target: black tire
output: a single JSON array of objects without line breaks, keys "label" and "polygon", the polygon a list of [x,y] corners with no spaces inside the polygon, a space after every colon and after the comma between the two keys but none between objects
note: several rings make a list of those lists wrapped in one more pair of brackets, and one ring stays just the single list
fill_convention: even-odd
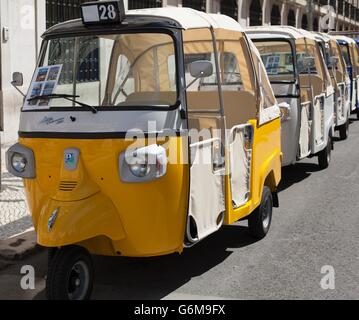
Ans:
[{"label": "black tire", "polygon": [[259,207],[249,216],[248,223],[249,231],[251,235],[255,238],[260,239],[264,238],[267,234],[270,228],[272,218],[273,204],[273,199],[271,191],[269,187],[264,186],[261,203]]},{"label": "black tire", "polygon": [[357,120],[359,120],[359,109],[356,110]]},{"label": "black tire", "polygon": [[46,281],[46,292],[48,300],[88,300],[91,296],[93,285],[93,277],[94,271],[91,257],[87,250],[81,247],[75,246],[69,246],[57,250],[54,257],[51,259],[49,267],[48,274]]},{"label": "black tire", "polygon": [[320,169],[325,169],[329,167],[329,164],[331,159],[332,143],[332,138],[330,134],[328,137],[328,142],[326,148],[319,152],[318,157],[318,164]]},{"label": "black tire", "polygon": [[56,254],[58,250],[58,248],[48,248],[48,269],[49,271],[50,267],[52,261]]},{"label": "black tire", "polygon": [[339,127],[339,132],[340,140],[346,140],[348,138],[349,132],[349,118],[348,116],[347,122]]}]

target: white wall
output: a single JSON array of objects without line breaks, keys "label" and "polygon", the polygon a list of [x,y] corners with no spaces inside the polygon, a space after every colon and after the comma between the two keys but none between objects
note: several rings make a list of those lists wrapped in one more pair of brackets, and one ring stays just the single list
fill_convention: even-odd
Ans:
[{"label": "white wall", "polygon": [[[0,7],[1,47],[1,77],[0,100],[3,110],[3,117],[4,131],[1,137],[1,143],[7,144],[16,140],[18,130],[20,109],[22,105],[22,96],[11,86],[12,72],[19,71],[24,74],[24,86],[20,89],[26,92],[36,64],[37,57],[41,44],[41,34],[45,31],[46,25],[46,11],[45,0],[0,0]],[[5,27],[9,29],[9,37],[6,41],[3,31]]]}]

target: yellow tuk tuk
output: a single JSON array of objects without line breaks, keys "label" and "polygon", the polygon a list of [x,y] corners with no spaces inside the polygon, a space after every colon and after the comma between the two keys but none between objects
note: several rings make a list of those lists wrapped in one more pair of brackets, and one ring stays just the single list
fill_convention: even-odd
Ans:
[{"label": "yellow tuk tuk", "polygon": [[86,4],[82,6],[82,19],[62,23],[46,31],[37,68],[21,113],[20,136],[19,143],[9,149],[7,156],[8,171],[24,179],[27,198],[40,245],[50,248],[47,293],[48,299],[86,299],[90,297],[94,273],[90,254],[111,256],[150,257],[182,252],[220,229],[223,224],[230,224],[248,216],[250,233],[262,239],[270,228],[273,207],[278,206],[277,186],[281,178],[280,112],[259,54],[238,23],[227,16],[207,14],[186,8],[161,8],[129,11],[125,14],[121,0]]}]

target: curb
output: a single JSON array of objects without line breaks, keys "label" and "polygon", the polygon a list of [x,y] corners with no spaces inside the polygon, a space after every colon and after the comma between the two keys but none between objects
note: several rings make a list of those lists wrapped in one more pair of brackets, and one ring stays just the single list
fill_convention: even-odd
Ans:
[{"label": "curb", "polygon": [[11,265],[16,261],[21,260],[39,251],[43,248],[37,245],[36,239],[36,235],[35,231],[29,231],[31,232],[26,232],[15,237],[5,240],[0,241],[0,271]]}]

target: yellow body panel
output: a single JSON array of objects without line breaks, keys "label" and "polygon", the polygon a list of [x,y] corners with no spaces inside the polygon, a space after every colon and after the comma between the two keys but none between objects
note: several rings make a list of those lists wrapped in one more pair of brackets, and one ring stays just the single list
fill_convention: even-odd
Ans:
[{"label": "yellow body panel", "polygon": [[264,185],[268,185],[274,193],[281,179],[281,159],[282,155],[281,151],[280,126],[280,120],[279,118],[270,122],[258,127],[256,120],[251,120],[250,122],[254,128],[254,135],[251,174],[251,192],[249,201],[243,206],[233,210],[230,188],[230,180],[228,176],[226,178],[226,209],[225,224],[231,224],[251,214],[260,204]]},{"label": "yellow body panel", "polygon": [[[78,244],[84,246],[93,254],[134,256],[154,256],[177,252],[182,252],[189,198],[189,166],[185,164],[169,164],[166,175],[160,179],[146,183],[123,183],[120,178],[119,167],[119,155],[129,147],[131,142],[120,139],[87,140],[79,139],[38,139],[22,138],[20,143],[34,151],[36,163],[36,179],[25,180],[26,193],[38,239],[39,244],[49,247],[59,247],[71,244]],[[243,206],[235,210],[227,204],[232,204],[229,176],[226,176],[226,206],[225,223],[230,224],[252,213],[260,204],[264,184],[268,185],[274,192],[279,183],[281,176],[280,118],[258,127],[255,120],[250,121],[254,128],[254,134],[251,175],[251,193],[249,201]],[[76,171],[67,171],[63,169],[64,151],[69,148],[76,148],[80,150],[80,159]],[[177,153],[182,159],[187,153],[188,137],[171,137],[168,141],[169,150],[177,149]],[[51,216],[57,209],[58,215],[52,229],[48,229],[48,222]],[[63,183],[71,183],[74,189],[69,192],[62,188]]]},{"label": "yellow body panel", "polygon": [[[39,244],[50,247],[58,247],[70,244],[80,244],[88,248],[92,253],[131,256],[153,256],[182,251],[186,217],[188,209],[189,171],[188,165],[168,165],[167,174],[160,179],[149,183],[131,184],[121,182],[119,174],[119,156],[131,143],[121,139],[92,140],[72,139],[20,139],[20,143],[34,151],[36,162],[36,179],[25,180],[26,193],[38,239]],[[68,148],[78,148],[80,152],[80,163],[76,172],[63,172],[64,151]],[[178,148],[177,154],[187,153],[182,149],[187,146],[187,137],[171,137],[168,142],[170,148]],[[61,181],[78,181],[77,186],[73,191],[69,192],[59,190]],[[60,208],[58,216],[52,230],[48,230],[48,220],[56,208]],[[97,237],[103,241],[93,241]]]}]

